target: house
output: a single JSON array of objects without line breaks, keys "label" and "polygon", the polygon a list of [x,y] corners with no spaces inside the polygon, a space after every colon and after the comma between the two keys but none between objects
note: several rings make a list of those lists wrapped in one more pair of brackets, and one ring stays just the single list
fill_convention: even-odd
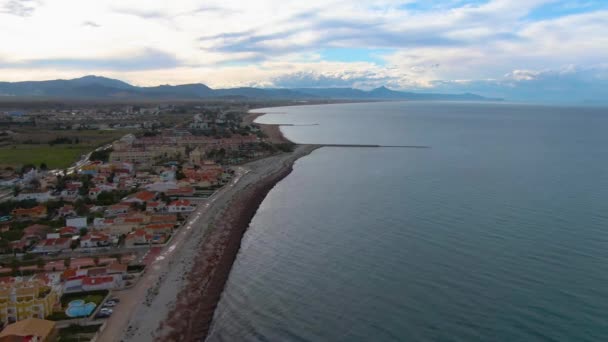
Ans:
[{"label": "house", "polygon": [[192,187],[180,187],[176,189],[170,189],[165,192],[167,196],[174,197],[190,197],[194,196],[194,188]]},{"label": "house", "polygon": [[127,274],[128,266],[127,264],[123,264],[116,262],[114,262],[106,267],[106,273],[109,275],[116,274],[125,275]]},{"label": "house", "polygon": [[36,245],[32,251],[34,253],[50,253],[61,252],[70,249],[71,243],[71,238],[52,238],[46,239],[41,241]]},{"label": "house", "polygon": [[77,215],[75,210],[73,206],[72,205],[68,205],[66,204],[58,210],[58,215],[61,217],[66,217],[75,216]]},{"label": "house", "polygon": [[174,227],[174,225],[170,223],[156,223],[154,224],[150,224],[145,227],[146,232],[153,235],[166,234],[171,234],[172,231]]},{"label": "house", "polygon": [[129,204],[118,203],[120,204],[116,204],[109,206],[106,210],[106,215],[109,216],[116,216],[122,214],[127,214],[131,207]]},{"label": "house", "polygon": [[146,203],[153,200],[156,196],[156,194],[152,192],[148,191],[141,191],[136,193],[124,200],[123,201],[123,202],[128,203],[139,203],[141,204]]},{"label": "house", "polygon": [[41,219],[46,218],[47,214],[47,210],[46,206],[41,205],[31,208],[17,208],[12,211],[12,215],[15,219],[24,220],[30,220]]},{"label": "house", "polygon": [[172,202],[167,206],[168,212],[173,213],[186,213],[193,212],[196,208],[197,207],[188,200],[177,200]]},{"label": "house", "polygon": [[0,284],[0,321],[5,322],[14,322],[24,320],[30,318],[43,318],[52,313],[53,307],[59,302],[60,293],[54,288],[49,286],[38,280],[30,280],[26,281],[16,281]]},{"label": "house", "polygon": [[148,233],[143,229],[139,229],[135,231],[128,234],[125,239],[125,246],[128,247],[133,247],[137,245],[144,245],[150,243],[152,238],[152,235]]},{"label": "house", "polygon": [[164,202],[160,201],[155,201],[153,202],[148,202],[146,207],[146,211],[152,213],[160,212],[162,211],[166,208],[166,204]]},{"label": "house", "polygon": [[89,198],[93,199],[93,200],[97,199],[98,195],[103,192],[102,188],[100,187],[92,187],[94,188],[90,188],[88,194]]},{"label": "house", "polygon": [[65,226],[59,230],[59,235],[62,237],[70,237],[74,236],[79,235],[80,231],[78,228],[71,226]]},{"label": "house", "polygon": [[38,318],[28,318],[9,325],[0,333],[0,342],[50,342],[55,341],[58,333],[55,322]]},{"label": "house", "polygon": [[122,276],[119,274],[113,274],[115,275],[110,275],[98,277],[85,277],[82,281],[82,289],[85,291],[108,290],[121,288],[123,285]]},{"label": "house", "polygon": [[150,223],[170,223],[174,225],[178,224],[178,220],[177,215],[173,214],[166,214],[162,215],[152,215],[150,218]]},{"label": "house", "polygon": [[46,235],[50,228],[49,226],[39,224],[35,224],[27,227],[23,230],[24,234],[22,237],[22,240],[34,241],[38,241],[43,239],[47,236]]},{"label": "house", "polygon": [[38,202],[45,202],[53,198],[53,197],[49,191],[21,191],[15,198],[16,201],[30,200],[34,200]]},{"label": "house", "polygon": [[75,182],[70,182],[66,184],[64,189],[62,190],[60,194],[60,198],[65,201],[70,201],[70,202],[74,201],[79,198],[79,193],[80,189],[83,185],[82,182],[78,182],[74,181]]},{"label": "house", "polygon": [[106,247],[111,245],[111,240],[109,236],[105,234],[97,233],[91,233],[81,237],[80,242],[80,247],[83,248]]},{"label": "house", "polygon": [[176,177],[176,174],[174,170],[165,170],[160,173],[159,177],[162,182],[170,182],[175,181]]},{"label": "house", "polygon": [[74,217],[66,219],[66,226],[70,226],[75,227],[79,229],[86,228],[87,226],[87,217]]}]

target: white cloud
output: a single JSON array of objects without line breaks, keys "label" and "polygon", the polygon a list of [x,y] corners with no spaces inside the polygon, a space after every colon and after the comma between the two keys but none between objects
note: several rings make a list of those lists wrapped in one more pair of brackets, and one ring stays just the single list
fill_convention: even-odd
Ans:
[{"label": "white cloud", "polygon": [[[188,0],[162,1],[120,0],[75,1],[71,0],[0,0],[0,78],[11,81],[30,79],[66,78],[95,73],[122,79],[142,85],[204,82],[215,87],[242,85],[302,84],[307,80],[314,84],[332,83],[365,87],[387,84],[395,88],[412,88],[437,87],[437,81],[500,79],[509,72],[512,77],[534,77],[534,72],[551,69],[557,70],[566,65],[595,66],[608,59],[608,10],[597,10],[534,22],[525,16],[539,6],[557,0],[493,0],[477,5],[460,1],[440,2],[426,10],[417,10],[403,5],[414,1],[369,1],[323,0],[293,1]],[[384,64],[368,60],[342,62],[323,58],[322,50],[328,48],[383,49]],[[146,67],[130,67],[129,61],[141,64]]]}]

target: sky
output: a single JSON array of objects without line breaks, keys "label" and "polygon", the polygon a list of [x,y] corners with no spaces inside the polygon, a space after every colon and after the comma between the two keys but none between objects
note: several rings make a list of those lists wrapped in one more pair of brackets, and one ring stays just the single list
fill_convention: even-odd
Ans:
[{"label": "sky", "polygon": [[259,0],[174,0],[170,1],[144,0],[0,0],[0,81],[13,81],[73,78],[92,74],[120,79],[136,85],[203,83],[215,88],[241,86],[274,87],[352,87],[366,89],[384,86],[394,89],[427,92],[470,92],[519,100],[563,100],[564,96],[581,101],[593,102],[608,99],[608,0],[561,1],[557,0],[429,0],[425,1]]}]

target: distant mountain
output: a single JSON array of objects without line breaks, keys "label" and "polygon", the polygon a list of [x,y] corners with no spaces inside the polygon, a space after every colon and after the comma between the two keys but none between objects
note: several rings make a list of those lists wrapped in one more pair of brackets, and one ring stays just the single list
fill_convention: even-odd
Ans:
[{"label": "distant mountain", "polygon": [[129,99],[188,99],[192,100],[201,99],[226,98],[259,99],[305,100],[322,99],[359,100],[473,100],[477,101],[494,100],[473,94],[449,94],[417,93],[397,91],[382,87],[367,91],[350,88],[304,88],[290,89],[245,87],[224,89],[213,89],[203,84],[163,85],[152,87],[142,87],[134,86],[122,81],[98,76],[86,76],[81,78],[66,80],[32,81],[20,82],[0,82],[0,96],[39,97],[71,99],[110,99],[114,98]]}]

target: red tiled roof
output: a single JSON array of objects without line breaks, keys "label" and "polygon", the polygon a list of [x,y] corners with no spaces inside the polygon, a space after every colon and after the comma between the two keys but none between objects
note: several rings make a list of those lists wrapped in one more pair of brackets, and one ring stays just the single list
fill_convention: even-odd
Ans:
[{"label": "red tiled roof", "polygon": [[40,245],[45,246],[54,246],[67,244],[71,242],[71,239],[67,238],[50,238],[52,239],[47,239],[40,242]]},{"label": "red tiled roof", "polygon": [[145,227],[147,229],[172,229],[174,225],[169,223],[170,224],[150,224]]},{"label": "red tiled roof", "polygon": [[177,222],[177,216],[175,215],[154,215],[150,217],[150,222],[154,223],[165,222],[173,222],[173,223]]},{"label": "red tiled roof", "polygon": [[110,283],[114,281],[114,277],[87,277],[83,279],[83,285],[97,285],[106,283]]},{"label": "red tiled roof", "polygon": [[177,200],[170,203],[170,206],[190,206],[191,204],[192,203],[188,200]]},{"label": "red tiled roof", "polygon": [[75,227],[71,226],[67,226],[60,229],[59,232],[62,235],[72,234],[76,234],[80,231]]},{"label": "red tiled roof", "polygon": [[151,200],[156,196],[155,193],[154,193],[147,191],[142,191],[140,192],[136,193],[134,197],[138,199],[146,202]]}]

